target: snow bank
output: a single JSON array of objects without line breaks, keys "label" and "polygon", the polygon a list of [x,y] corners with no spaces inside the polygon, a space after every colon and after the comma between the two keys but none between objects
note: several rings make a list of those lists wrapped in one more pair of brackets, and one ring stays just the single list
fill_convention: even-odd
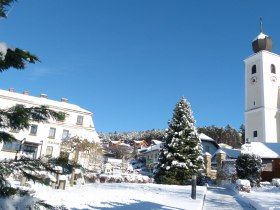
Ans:
[{"label": "snow bank", "polygon": [[236,182],[236,186],[239,191],[248,192],[250,192],[251,188],[250,181],[245,179],[237,179]]}]

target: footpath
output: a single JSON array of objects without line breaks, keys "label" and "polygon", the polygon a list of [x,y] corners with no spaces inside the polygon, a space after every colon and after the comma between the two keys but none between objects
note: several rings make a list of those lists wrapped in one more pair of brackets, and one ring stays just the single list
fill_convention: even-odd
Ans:
[{"label": "footpath", "polygon": [[205,196],[205,202],[204,200],[203,210],[228,210],[232,209],[237,210],[251,210],[255,209],[250,205],[242,200],[238,196],[233,190],[226,188],[215,186],[209,186],[207,192]]}]

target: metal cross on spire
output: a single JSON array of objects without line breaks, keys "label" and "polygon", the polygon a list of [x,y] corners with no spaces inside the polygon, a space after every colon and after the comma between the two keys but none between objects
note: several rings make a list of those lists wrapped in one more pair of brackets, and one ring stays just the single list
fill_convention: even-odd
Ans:
[{"label": "metal cross on spire", "polygon": [[262,34],[263,30],[262,17],[260,17],[260,31]]}]

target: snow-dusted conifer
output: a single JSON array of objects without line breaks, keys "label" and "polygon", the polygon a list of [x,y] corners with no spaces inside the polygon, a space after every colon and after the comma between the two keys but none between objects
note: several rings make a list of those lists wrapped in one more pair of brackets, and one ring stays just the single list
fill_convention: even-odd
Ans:
[{"label": "snow-dusted conifer", "polygon": [[173,114],[173,118],[168,123],[169,127],[166,131],[165,136],[165,147],[161,150],[159,158],[159,164],[157,165],[157,169],[155,173],[155,182],[162,184],[175,184],[182,185],[187,184],[193,174],[197,174],[199,170],[203,168],[202,146],[195,127],[195,121],[193,117],[189,102],[183,97],[176,105]]},{"label": "snow-dusted conifer", "polygon": [[249,180],[252,186],[259,186],[261,180],[262,162],[261,158],[258,156],[253,154],[247,153],[241,153],[238,157],[236,163],[236,167],[237,175],[239,179],[245,179]]}]

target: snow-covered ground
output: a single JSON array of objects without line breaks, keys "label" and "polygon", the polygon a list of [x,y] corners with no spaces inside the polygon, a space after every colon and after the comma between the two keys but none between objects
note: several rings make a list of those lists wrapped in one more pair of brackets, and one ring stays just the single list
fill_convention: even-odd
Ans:
[{"label": "snow-covered ground", "polygon": [[[54,189],[37,183],[32,185],[31,183],[34,197],[38,198],[54,206],[63,206],[69,209],[86,209],[107,210],[111,209],[128,210],[158,210],[162,209],[179,210],[192,209],[190,210],[202,209],[206,187],[197,186],[197,195],[196,200],[191,199],[191,186],[160,185],[154,184],[110,183],[100,183],[80,185],[76,185],[73,187],[67,186],[65,190]],[[211,190],[206,195],[206,203],[203,209],[224,209],[223,207],[227,206],[226,209],[236,209],[235,200],[239,205],[244,206],[240,201],[241,200],[249,204],[257,210],[280,209],[280,187],[268,185],[260,188],[252,188],[251,193],[241,192],[234,195],[233,190],[226,188],[221,188],[218,192]],[[16,198],[12,199],[0,199],[0,209],[10,210],[21,209],[23,205],[31,201],[24,198],[23,199]],[[227,195],[228,203],[225,199],[221,203],[218,199],[223,199],[223,194]],[[20,184],[18,182],[14,182],[15,186]],[[226,205],[221,204],[226,201]],[[228,197],[232,194],[232,198]]]},{"label": "snow-covered ground", "polygon": [[45,201],[49,204],[56,206],[63,205],[69,209],[92,209],[105,210],[107,209],[132,210],[173,209],[171,210],[202,209],[204,195],[206,191],[206,187],[197,186],[197,199],[195,200],[191,199],[191,186],[158,185],[156,184],[140,184],[118,183],[94,183],[96,184],[77,185],[73,187],[67,186],[66,190],[50,189],[52,188],[37,184],[33,185],[32,187],[35,191],[34,196]]},{"label": "snow-covered ground", "polygon": [[266,210],[271,209],[276,210],[280,210],[280,187],[270,186],[263,186],[259,188],[252,188],[251,192],[249,193],[243,192],[239,192],[239,196],[246,202],[249,203],[253,206],[258,210]]}]

